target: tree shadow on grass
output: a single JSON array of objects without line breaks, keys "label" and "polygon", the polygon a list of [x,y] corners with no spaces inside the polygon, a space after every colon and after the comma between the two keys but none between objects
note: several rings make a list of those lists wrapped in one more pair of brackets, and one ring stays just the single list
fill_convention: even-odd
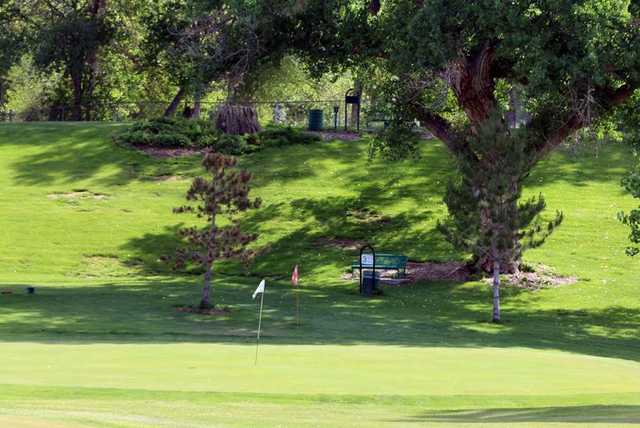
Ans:
[{"label": "tree shadow on grass", "polygon": [[548,158],[539,163],[525,183],[525,188],[532,189],[538,189],[544,192],[544,186],[555,183],[563,182],[576,187],[582,187],[595,182],[608,182],[619,183],[620,179],[633,167],[632,149],[627,145],[619,143],[611,143],[601,147],[597,154],[591,151],[583,151],[575,155],[566,150],[557,150]]},{"label": "tree shadow on grass", "polygon": [[[385,288],[385,297],[369,300],[358,297],[356,283],[339,279],[357,256],[357,248],[348,249],[323,243],[322,238],[340,236],[371,241],[382,251],[403,252],[425,259],[461,259],[462,255],[452,250],[435,229],[417,230],[410,227],[430,220],[432,213],[428,211],[402,212],[391,216],[369,207],[386,207],[374,191],[373,196],[333,197],[321,199],[300,198],[268,205],[246,216],[242,221],[248,230],[277,238],[261,243],[263,251],[252,266],[250,278],[219,276],[242,272],[237,264],[221,264],[216,269],[226,303],[240,308],[227,321],[198,319],[198,325],[217,325],[220,329],[194,334],[184,323],[177,327],[170,323],[165,328],[174,332],[170,340],[195,340],[230,341],[253,336],[255,309],[248,297],[260,278],[267,277],[272,291],[265,320],[270,327],[264,338],[272,343],[394,343],[409,346],[456,346],[523,347],[557,350],[640,361],[640,343],[637,339],[640,317],[640,308],[612,307],[601,309],[572,309],[538,308],[539,294],[516,288],[505,288],[503,307],[505,323],[499,326],[488,323],[490,311],[490,288],[485,284],[420,283],[398,288]],[[134,256],[156,260],[160,256],[159,249],[167,249],[178,243],[174,229],[160,234],[149,234],[128,242],[123,249]],[[294,264],[299,264],[304,286],[303,293],[305,324],[302,329],[292,329],[293,296],[287,279]],[[119,293],[130,293],[132,299],[153,294],[153,285],[144,285],[125,289]],[[167,340],[168,334],[161,328],[157,336],[142,340]],[[198,287],[191,285],[194,294],[190,301],[196,303]],[[282,218],[293,221],[283,231]],[[149,304],[148,310],[156,312],[160,309]],[[189,283],[197,283],[200,279],[191,277]]]},{"label": "tree shadow on grass", "polygon": [[[86,180],[92,180],[96,186],[121,186],[137,180],[147,180],[164,175],[192,173],[196,170],[199,163],[191,158],[153,159],[139,151],[118,146],[110,140],[113,133],[124,128],[111,124],[56,124],[54,125],[26,125],[22,128],[16,125],[16,136],[13,140],[15,145],[40,149],[23,156],[11,165],[14,170],[14,181],[21,185],[36,186],[56,182],[73,185]],[[108,172],[103,172],[106,167]]]},{"label": "tree shadow on grass", "polygon": [[[600,310],[580,310],[532,309],[516,302],[526,291],[512,289],[504,294],[504,325],[494,325],[487,322],[490,313],[489,288],[475,284],[425,283],[402,287],[384,287],[385,295],[375,299],[358,297],[356,284],[349,282],[336,283],[330,286],[305,283],[300,293],[303,324],[295,327],[294,292],[287,280],[267,278],[268,290],[265,298],[264,341],[270,344],[381,344],[418,347],[487,347],[556,350],[588,355],[640,361],[640,344],[636,335],[640,320],[640,309],[613,307]],[[97,286],[36,287],[35,295],[24,294],[23,285],[2,285],[3,289],[14,290],[14,295],[0,295],[0,337],[5,341],[149,343],[191,342],[250,343],[255,337],[257,307],[250,295],[261,277],[233,277],[217,274],[212,298],[215,303],[230,307],[230,312],[221,316],[210,317],[179,312],[177,306],[197,303],[201,287],[201,277],[161,278],[123,285],[114,283]]]},{"label": "tree shadow on grass", "polygon": [[429,422],[435,423],[482,424],[544,423],[632,424],[640,424],[640,406],[632,405],[588,405],[586,406],[547,407],[513,408],[506,408],[455,410],[428,412],[401,420],[397,420],[392,422],[415,423],[423,424]]}]

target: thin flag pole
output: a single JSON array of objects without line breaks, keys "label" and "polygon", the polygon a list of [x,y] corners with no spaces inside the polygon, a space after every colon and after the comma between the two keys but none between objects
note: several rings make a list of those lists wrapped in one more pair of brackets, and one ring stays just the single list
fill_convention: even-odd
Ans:
[{"label": "thin flag pole", "polygon": [[296,326],[299,327],[300,325],[300,301],[299,303],[300,298],[299,296],[300,292],[299,287],[300,289],[299,282],[299,274],[298,265],[296,264],[293,271],[291,279],[292,285],[295,290],[294,290],[296,310]]},{"label": "thin flag pole", "polygon": [[295,295],[296,297],[296,324],[298,328],[300,325],[300,317],[299,298],[299,285],[296,285]]},{"label": "thin flag pole", "polygon": [[261,329],[261,323],[263,307],[264,295],[264,290],[261,294],[260,303],[259,318],[257,334],[256,343],[256,348],[254,365],[257,365],[258,359],[258,354],[259,344]]}]

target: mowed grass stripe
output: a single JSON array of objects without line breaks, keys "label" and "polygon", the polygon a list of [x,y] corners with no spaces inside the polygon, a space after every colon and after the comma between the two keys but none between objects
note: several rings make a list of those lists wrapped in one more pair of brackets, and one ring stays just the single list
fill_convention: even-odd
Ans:
[{"label": "mowed grass stripe", "polygon": [[640,390],[640,363],[625,360],[586,356],[563,352],[513,348],[471,347],[467,348],[352,345],[348,346],[322,345],[268,345],[268,338],[260,349],[259,365],[254,365],[254,347],[250,345],[194,344],[113,344],[53,345],[29,343],[3,343],[2,364],[0,371],[2,382],[11,384],[125,388],[160,390],[169,390],[200,391],[262,393],[375,395],[489,395],[612,393],[634,392]]}]

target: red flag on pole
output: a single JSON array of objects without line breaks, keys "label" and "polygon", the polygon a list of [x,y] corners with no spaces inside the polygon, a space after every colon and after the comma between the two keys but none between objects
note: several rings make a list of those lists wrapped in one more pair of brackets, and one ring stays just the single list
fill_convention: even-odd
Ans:
[{"label": "red flag on pole", "polygon": [[298,269],[298,265],[295,265],[291,278],[291,282],[293,287],[297,288],[298,286],[299,276]]}]

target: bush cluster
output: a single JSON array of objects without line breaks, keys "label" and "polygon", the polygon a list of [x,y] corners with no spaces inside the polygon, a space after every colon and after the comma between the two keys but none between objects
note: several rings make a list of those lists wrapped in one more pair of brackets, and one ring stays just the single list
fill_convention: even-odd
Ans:
[{"label": "bush cluster", "polygon": [[135,123],[128,129],[117,135],[114,139],[119,143],[139,147],[174,148],[189,148],[193,149],[210,148],[219,153],[237,156],[257,151],[266,147],[274,147],[298,144],[308,144],[321,140],[318,136],[308,134],[290,127],[269,127],[259,133],[241,136],[220,133],[212,122],[203,120],[189,120],[181,118],[159,118]]},{"label": "bush cluster", "polygon": [[116,136],[116,140],[121,143],[136,146],[146,146],[164,148],[196,148],[201,147],[214,139],[217,133],[214,127],[210,122],[199,120],[188,120],[180,118],[163,118],[154,119],[141,121],[134,124],[128,129]]}]

